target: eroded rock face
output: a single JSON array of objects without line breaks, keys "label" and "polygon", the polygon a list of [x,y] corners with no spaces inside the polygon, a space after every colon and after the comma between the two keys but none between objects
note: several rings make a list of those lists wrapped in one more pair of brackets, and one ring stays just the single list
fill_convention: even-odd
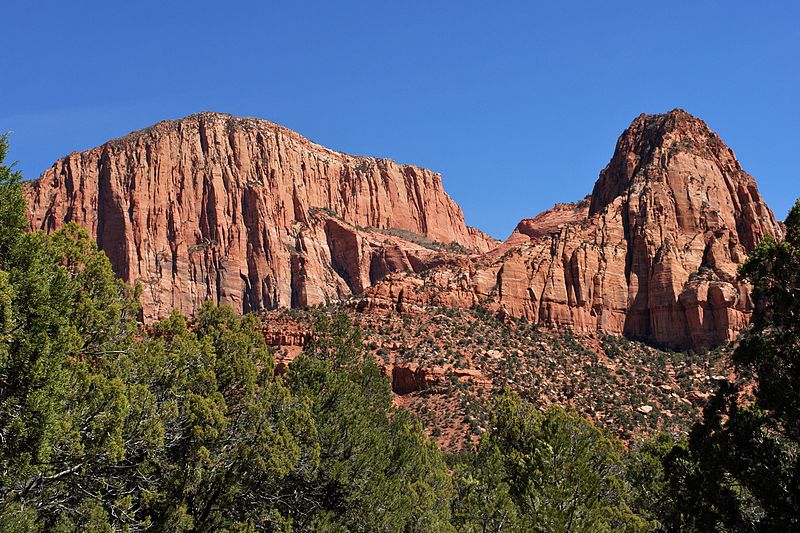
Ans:
[{"label": "eroded rock face", "polygon": [[444,192],[439,174],[387,160],[341,154],[318,145],[283,127],[262,120],[237,118],[224,114],[205,113],[162,123],[91,150],[66,156],[27,187],[31,228],[51,231],[72,220],[87,228],[110,258],[117,274],[128,283],[142,282],[144,317],[147,322],[167,315],[173,307],[190,314],[206,299],[228,303],[241,312],[324,303],[358,293],[393,271],[425,269],[432,259],[443,254],[433,244],[454,244],[481,253],[496,245],[493,239],[465,225],[461,210]]},{"label": "eroded rock face", "polygon": [[515,229],[505,243],[506,247],[528,243],[555,232],[565,225],[579,223],[587,218],[590,204],[592,198],[588,196],[579,202],[563,204],[558,204],[551,209],[540,214],[533,218],[524,219],[518,223]]},{"label": "eroded rock face", "polygon": [[[499,313],[557,327],[568,326],[580,332],[605,331],[672,347],[703,349],[732,338],[748,323],[752,307],[748,286],[736,282],[737,267],[765,234],[780,237],[782,230],[760,195],[753,178],[743,171],[731,150],[701,121],[680,110],[661,115],[640,115],[620,137],[612,160],[600,174],[591,196],[573,204],[561,204],[534,218],[521,221],[510,238],[502,244],[465,225],[461,210],[443,191],[440,177],[428,170],[380,159],[344,155],[319,146],[291,131],[268,122],[207,113],[167,122],[59,161],[37,181],[28,185],[31,228],[51,231],[72,220],[87,228],[110,258],[119,277],[142,284],[145,321],[165,316],[173,307],[190,314],[206,299],[227,303],[244,312],[281,307],[302,307],[365,294],[358,308],[382,307],[402,311],[424,310],[426,306],[487,307]],[[462,247],[481,254],[463,254]]]},{"label": "eroded rock face", "polygon": [[380,305],[456,305],[469,308],[477,303],[506,314],[558,327],[567,326],[582,332],[601,330],[672,347],[704,349],[733,338],[748,323],[752,309],[749,288],[735,279],[738,266],[765,235],[780,237],[781,228],[758,192],[754,179],[743,170],[732,152],[704,122],[679,109],[664,115],[639,115],[620,138],[611,161],[601,173],[590,198],[576,204],[563,204],[535,218],[523,220],[506,243],[475,261],[471,267],[428,274],[424,280],[395,275],[369,290],[367,301]]}]

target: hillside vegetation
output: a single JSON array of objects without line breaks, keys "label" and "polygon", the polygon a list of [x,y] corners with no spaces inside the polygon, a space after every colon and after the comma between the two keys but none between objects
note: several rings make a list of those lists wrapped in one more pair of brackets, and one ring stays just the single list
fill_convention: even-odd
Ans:
[{"label": "hillside vegetation", "polygon": [[[739,370],[757,383],[750,401],[737,386],[724,380],[687,439],[677,442],[665,433],[627,445],[571,408],[537,405],[504,386],[487,406],[480,438],[457,454],[446,454],[426,435],[421,422],[404,409],[393,406],[390,382],[364,346],[361,331],[344,312],[321,313],[316,319],[312,339],[282,374],[275,378],[275,355],[265,342],[260,318],[208,303],[192,318],[176,313],[145,329],[137,322],[139,290],[115,279],[109,261],[84,231],[71,224],[49,235],[28,231],[20,176],[7,166],[0,166],[0,531],[506,531],[791,531],[800,527],[800,358],[800,310],[797,295],[800,272],[800,203],[789,216],[785,241],[764,240],[745,265],[741,275],[754,284],[762,309],[733,356]],[[570,372],[598,368],[591,356],[580,351],[564,338],[564,353],[544,354]],[[563,379],[526,383],[521,392],[535,403],[539,386],[570,385],[566,372]],[[622,358],[629,346],[623,343],[603,351]],[[574,391],[576,407],[589,391]],[[0,163],[7,152],[4,137],[0,143]],[[558,371],[544,363],[535,372]],[[504,374],[488,373],[501,386]]]}]

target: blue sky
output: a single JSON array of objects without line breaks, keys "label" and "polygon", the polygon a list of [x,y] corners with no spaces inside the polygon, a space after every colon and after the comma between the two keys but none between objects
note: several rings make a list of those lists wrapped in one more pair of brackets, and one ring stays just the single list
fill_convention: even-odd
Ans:
[{"label": "blue sky", "polygon": [[797,157],[800,146],[800,8],[796,2],[547,2],[353,2],[226,2],[147,0],[131,2],[3,0],[3,50],[0,59],[0,131],[12,131],[11,155],[27,177],[36,177],[58,158],[74,150],[87,149],[155,122],[206,110],[265,118],[282,124],[328,147],[351,153],[388,157],[441,171],[446,189],[463,208],[468,222],[500,238],[506,237],[521,218],[534,215],[558,202],[576,200],[591,192],[594,181],[611,156],[616,139],[635,116],[680,107],[706,120],[734,150],[747,171],[755,176],[768,203],[782,220],[800,191]]}]

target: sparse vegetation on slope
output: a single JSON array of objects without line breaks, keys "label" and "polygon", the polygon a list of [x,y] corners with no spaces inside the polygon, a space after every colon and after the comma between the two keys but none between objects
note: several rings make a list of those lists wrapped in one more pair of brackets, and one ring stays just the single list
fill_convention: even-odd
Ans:
[{"label": "sparse vegetation on slope", "polygon": [[[481,309],[430,308],[425,313],[352,313],[353,318],[363,330],[365,346],[391,375],[395,368],[412,368],[418,377],[412,391],[404,390],[396,402],[418,416],[432,436],[446,449],[459,449],[469,442],[475,442],[488,425],[487,401],[507,386],[542,409],[552,404],[570,406],[625,441],[630,441],[665,431],[676,436],[685,435],[707,399],[716,389],[718,379],[728,374],[729,346],[701,354],[664,351],[612,335],[585,336],[539,328],[522,320],[503,321]],[[331,310],[321,308],[314,310],[277,311],[264,314],[265,322],[290,320],[308,330],[316,315]]]},{"label": "sparse vegetation on slope", "polygon": [[[6,531],[561,531],[792,531],[800,527],[800,451],[798,370],[800,247],[800,202],[789,217],[785,242],[764,241],[745,265],[741,277],[753,283],[760,306],[754,325],[733,353],[742,383],[717,374],[727,359],[725,350],[701,355],[664,352],[614,337],[545,332],[518,320],[499,320],[482,310],[354,315],[340,308],[244,316],[207,302],[193,318],[177,312],[145,329],[137,320],[140,290],[116,280],[109,261],[83,229],[71,224],[54,233],[25,232],[24,199],[19,175],[0,164],[0,529]],[[304,344],[297,358],[280,347],[278,360],[265,339],[274,320],[308,327],[294,336]],[[675,440],[695,414],[691,404],[716,391],[687,439]],[[459,452],[448,455],[427,436],[420,419],[440,444]],[[0,138],[0,163],[6,153],[5,138]],[[391,386],[404,392],[396,401]]]}]

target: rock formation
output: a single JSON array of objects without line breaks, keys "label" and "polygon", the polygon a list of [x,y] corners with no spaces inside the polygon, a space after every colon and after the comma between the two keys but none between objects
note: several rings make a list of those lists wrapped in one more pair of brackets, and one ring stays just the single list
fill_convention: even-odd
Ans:
[{"label": "rock formation", "polygon": [[759,194],[754,179],[743,170],[730,149],[702,121],[679,109],[664,115],[640,115],[621,136],[609,165],[602,171],[590,197],[576,204],[563,204],[532,219],[523,220],[505,244],[473,261],[469,268],[440,267],[425,277],[394,274],[368,290],[363,306],[387,306],[411,309],[430,305],[485,306],[504,314],[554,326],[568,326],[579,332],[606,331],[671,347],[704,349],[733,338],[748,323],[752,308],[749,288],[735,279],[738,266],[765,235],[780,237],[781,228]]},{"label": "rock formation", "polygon": [[345,155],[313,143],[294,132],[265,121],[204,112],[178,121],[167,121],[87,151],[72,154],[60,160],[27,188],[31,228],[51,231],[72,220],[86,228],[110,258],[116,273],[127,282],[143,284],[143,318],[148,321],[167,315],[173,307],[190,314],[206,299],[228,303],[243,312],[287,306],[299,307],[332,301],[360,292],[390,272],[422,270],[448,256],[447,249],[485,252],[496,244],[493,239],[465,225],[461,209],[444,193],[440,176],[428,170],[383,159]]},{"label": "rock formation", "polygon": [[60,160],[27,188],[31,228],[51,231],[72,220],[87,228],[107,254],[120,278],[143,285],[144,320],[151,321],[177,308],[190,314],[206,299],[227,303],[244,312],[281,307],[303,307],[364,294],[358,308],[422,309],[430,305],[489,308],[503,315],[583,332],[604,331],[671,347],[704,349],[732,338],[748,323],[752,307],[748,286],[736,282],[737,267],[765,235],[781,236],[781,228],[759,194],[754,179],[742,170],[732,151],[702,121],[678,109],[664,115],[639,115],[619,139],[611,161],[600,175],[590,196],[575,204],[562,204],[520,224],[503,244],[465,225],[461,210],[444,192],[439,174],[387,160],[346,155],[319,146],[289,130],[265,121],[205,113],[163,123]]}]

